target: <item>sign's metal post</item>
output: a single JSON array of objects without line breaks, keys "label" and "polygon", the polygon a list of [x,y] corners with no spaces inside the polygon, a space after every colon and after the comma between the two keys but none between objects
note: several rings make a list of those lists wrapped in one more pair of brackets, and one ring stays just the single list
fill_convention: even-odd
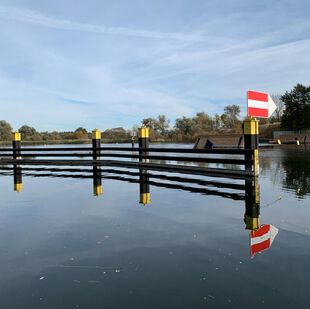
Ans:
[{"label": "sign's metal post", "polygon": [[254,118],[250,117],[243,121],[244,146],[245,150],[250,150],[250,152],[246,152],[245,155],[245,160],[253,160],[253,164],[249,164],[244,167],[246,168],[244,169],[253,171],[255,176],[259,176],[259,155],[258,151],[259,143],[259,121]]}]

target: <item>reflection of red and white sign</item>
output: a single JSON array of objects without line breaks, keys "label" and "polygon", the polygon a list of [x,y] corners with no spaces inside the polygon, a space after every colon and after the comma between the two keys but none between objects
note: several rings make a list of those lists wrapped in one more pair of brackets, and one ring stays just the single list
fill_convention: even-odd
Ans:
[{"label": "reflection of red and white sign", "polygon": [[248,91],[247,96],[248,94],[248,116],[265,118],[269,118],[276,109],[276,106],[269,94],[255,91]]},{"label": "reflection of red and white sign", "polygon": [[252,231],[251,230],[250,237],[250,248],[251,256],[254,256],[255,254],[265,250],[269,249],[274,239],[278,233],[278,229],[275,227],[271,225],[262,225],[258,230]]}]

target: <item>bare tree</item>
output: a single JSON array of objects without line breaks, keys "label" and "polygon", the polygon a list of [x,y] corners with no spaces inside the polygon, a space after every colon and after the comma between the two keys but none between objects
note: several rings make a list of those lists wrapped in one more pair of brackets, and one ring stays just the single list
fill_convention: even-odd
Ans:
[{"label": "bare tree", "polygon": [[281,120],[281,118],[285,109],[285,105],[283,101],[281,99],[281,95],[279,94],[272,94],[271,96],[274,102],[277,107],[272,118],[274,118],[275,122],[280,122]]}]

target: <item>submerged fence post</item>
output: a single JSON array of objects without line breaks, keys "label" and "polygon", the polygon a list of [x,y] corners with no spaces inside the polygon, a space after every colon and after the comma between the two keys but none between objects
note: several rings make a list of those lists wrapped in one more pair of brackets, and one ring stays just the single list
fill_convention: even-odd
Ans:
[{"label": "submerged fence post", "polygon": [[247,150],[252,150],[252,153],[246,153],[245,156],[245,160],[253,160],[253,165],[246,165],[244,169],[253,171],[255,176],[259,176],[259,155],[258,151],[259,139],[259,121],[254,118],[249,117],[248,119],[244,120],[243,124],[244,144],[244,149]]},{"label": "submerged fence post", "polygon": [[[139,137],[138,142],[139,140],[139,148],[149,148],[149,128],[145,127],[142,127],[138,129]],[[139,150],[139,155],[141,156],[145,156],[149,153],[147,151],[143,150]],[[142,158],[139,158],[139,161],[142,161]]]},{"label": "submerged fence post", "polygon": [[21,134],[18,132],[13,132],[12,135],[12,139],[13,155],[13,159],[16,159],[21,157]]},{"label": "submerged fence post", "polygon": [[92,132],[92,138],[93,156],[93,160],[97,160],[100,159],[100,155],[101,151],[100,152],[101,142],[101,134],[100,130],[96,129],[95,128]]}]

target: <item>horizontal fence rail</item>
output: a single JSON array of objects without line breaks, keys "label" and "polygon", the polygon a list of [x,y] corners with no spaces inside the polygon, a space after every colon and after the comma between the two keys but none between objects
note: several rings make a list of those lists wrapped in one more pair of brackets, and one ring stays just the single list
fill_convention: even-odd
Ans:
[{"label": "horizontal fence rail", "polygon": [[138,147],[122,147],[108,146],[102,147],[101,142],[101,134],[99,130],[94,130],[93,133],[92,145],[84,147],[22,147],[20,133],[14,131],[12,148],[0,148],[0,164],[40,165],[81,166],[105,166],[126,167],[130,169],[145,169],[159,171],[165,171],[177,173],[207,175],[216,175],[220,177],[252,177],[258,175],[258,124],[256,120],[251,119],[244,121],[244,148],[221,148],[213,147],[213,143],[210,142],[205,145],[209,148],[200,149],[175,147],[149,147],[149,132],[148,128],[143,127],[139,129]]},{"label": "horizontal fence rail", "polygon": [[[157,148],[153,147],[147,148],[141,148],[133,147],[135,148],[127,147],[27,147],[19,149],[22,152],[28,152],[33,151],[42,152],[65,151],[63,152],[72,151],[94,151],[92,150],[101,151],[117,151],[126,152],[124,151],[137,152],[141,151],[150,152],[156,152],[177,153],[203,154],[231,154],[236,155],[253,154],[254,150],[250,149],[243,149],[213,148],[212,150],[208,149],[203,149],[181,148]],[[13,148],[0,148],[0,152],[12,152]]]},{"label": "horizontal fence rail", "polygon": [[[101,153],[100,156],[101,157],[129,158],[155,160],[179,161],[188,162],[212,163],[219,164],[223,163],[226,164],[245,165],[249,165],[253,164],[253,160],[233,159],[219,158],[195,157],[173,156],[161,156],[147,155],[123,154],[105,153]],[[21,150],[20,156],[23,157],[92,157],[94,154],[76,153],[70,153],[72,154],[64,153],[31,153],[23,154]],[[0,153],[0,157],[7,156]]]}]

